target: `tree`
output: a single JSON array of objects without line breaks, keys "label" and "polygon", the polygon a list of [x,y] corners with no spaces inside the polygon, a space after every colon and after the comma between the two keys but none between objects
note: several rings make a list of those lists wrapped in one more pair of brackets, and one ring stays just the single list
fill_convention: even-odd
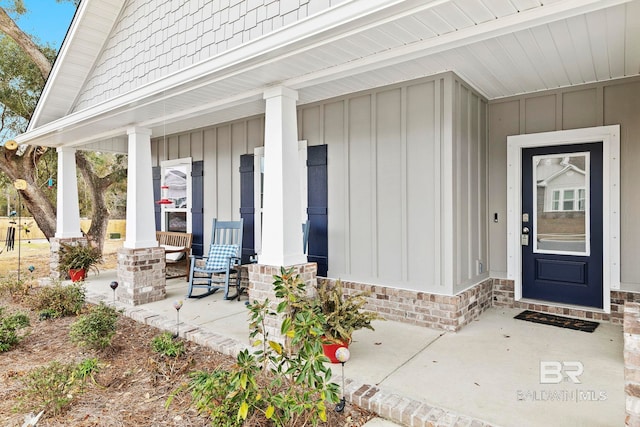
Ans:
[{"label": "tree", "polygon": [[[27,12],[21,0],[0,0],[0,32],[5,33],[0,38],[0,129],[0,136],[5,140],[9,137],[25,131],[51,69],[56,53],[51,47],[37,45],[33,38],[20,29],[10,15],[19,15]],[[10,150],[3,147],[0,157],[0,169],[12,182],[18,179],[24,179],[27,183],[27,188],[21,191],[22,200],[38,225],[48,239],[54,236],[56,228],[56,212],[51,191],[42,185],[42,181],[52,174],[49,167],[41,168],[42,161],[50,161],[55,153],[45,147],[31,146],[23,146],[16,150]],[[86,235],[94,245],[102,249],[109,216],[104,196],[108,187],[126,176],[126,164],[120,160],[113,162],[109,168],[101,168],[102,175],[98,175],[91,162],[89,153],[77,151],[76,162],[79,171],[89,189],[92,201],[92,224]],[[77,6],[80,0],[56,0],[72,2]]]}]

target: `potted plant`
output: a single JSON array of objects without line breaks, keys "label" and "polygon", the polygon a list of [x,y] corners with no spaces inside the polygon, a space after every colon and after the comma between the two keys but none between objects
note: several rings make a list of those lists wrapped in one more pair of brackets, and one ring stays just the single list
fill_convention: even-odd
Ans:
[{"label": "potted plant", "polygon": [[347,347],[351,341],[353,332],[363,328],[374,330],[371,324],[373,320],[384,320],[377,313],[363,310],[368,292],[359,292],[352,294],[345,294],[340,279],[334,284],[325,280],[318,284],[317,289],[316,302],[325,318],[324,331],[325,342],[323,346],[325,355],[334,363],[339,363],[334,354],[339,347]]},{"label": "potted plant", "polygon": [[62,274],[67,275],[74,282],[84,280],[89,269],[94,270],[97,274],[98,270],[96,265],[102,261],[102,254],[99,249],[89,245],[78,244],[76,245],[61,243],[59,254],[59,270]]}]

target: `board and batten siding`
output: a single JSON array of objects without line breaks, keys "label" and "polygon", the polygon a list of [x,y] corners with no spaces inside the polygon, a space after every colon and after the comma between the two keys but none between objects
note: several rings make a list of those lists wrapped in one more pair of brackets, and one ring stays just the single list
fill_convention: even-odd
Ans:
[{"label": "board and batten siding", "polygon": [[329,277],[442,294],[456,293],[488,276],[486,270],[481,273],[477,270],[476,261],[487,264],[488,242],[486,199],[486,101],[451,73],[382,88],[300,107],[298,117],[299,138],[307,141],[309,145],[328,144],[329,242]]},{"label": "board and batten siding", "polygon": [[204,189],[204,248],[208,247],[210,242],[211,226],[211,219],[216,218],[228,220],[240,220],[240,194],[240,156],[244,154],[253,154],[255,148],[264,144],[264,118],[260,116],[246,119],[209,128],[201,129],[182,134],[152,138],[152,150],[153,166],[160,166],[163,161],[192,157],[193,161],[204,161],[203,185]]},{"label": "board and batten siding", "polygon": [[452,148],[453,162],[453,210],[454,219],[453,230],[453,244],[452,271],[457,275],[454,279],[454,294],[459,292],[483,279],[488,278],[488,249],[487,174],[487,102],[458,77],[454,75],[453,138]]},{"label": "board and batten siding", "polygon": [[514,135],[620,124],[620,167],[621,231],[620,235],[621,269],[621,289],[640,290],[640,265],[637,261],[637,255],[640,251],[640,223],[637,219],[637,214],[640,210],[640,197],[638,197],[637,184],[640,179],[640,77],[617,80],[519,96],[490,102],[488,107],[489,113],[489,214],[498,213],[500,219],[498,223],[491,223],[489,237],[490,245],[491,277],[506,277],[507,263],[506,181],[507,177],[506,151],[507,135]]},{"label": "board and batten siding", "polygon": [[[440,294],[454,294],[488,277],[486,268],[488,252],[486,101],[452,73],[397,84],[298,107],[298,137],[310,146],[328,144],[328,239],[329,277]],[[204,160],[204,188],[205,248],[208,244],[210,229],[207,218],[239,218],[240,196],[239,155],[253,153],[254,148],[263,145],[264,117],[254,117],[249,119],[177,135],[152,139],[154,164],[159,165],[164,160],[192,157],[194,161]]]}]

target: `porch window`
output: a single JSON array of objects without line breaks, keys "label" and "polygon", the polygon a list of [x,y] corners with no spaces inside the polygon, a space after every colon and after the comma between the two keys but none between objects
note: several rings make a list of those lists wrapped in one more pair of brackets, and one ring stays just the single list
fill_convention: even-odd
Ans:
[{"label": "porch window", "polygon": [[162,205],[162,224],[161,229],[164,231],[187,232],[192,232],[191,203],[192,186],[191,171],[192,167],[191,158],[187,158],[161,162],[162,174],[163,198],[168,199],[171,203]]}]

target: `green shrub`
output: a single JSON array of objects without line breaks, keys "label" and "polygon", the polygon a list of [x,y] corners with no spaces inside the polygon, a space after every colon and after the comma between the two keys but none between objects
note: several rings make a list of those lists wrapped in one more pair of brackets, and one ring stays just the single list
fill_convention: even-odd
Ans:
[{"label": "green shrub", "polygon": [[9,349],[20,342],[24,335],[19,333],[21,329],[26,328],[30,324],[29,319],[26,314],[18,313],[6,316],[4,314],[4,308],[0,307],[0,352],[8,351]]},{"label": "green shrub", "polygon": [[165,332],[153,338],[151,344],[153,351],[162,355],[169,357],[178,357],[185,353],[185,349],[184,344],[182,341],[174,339],[171,333]]},{"label": "green shrub", "polygon": [[2,277],[0,280],[0,296],[9,296],[14,301],[19,302],[29,294],[32,287],[31,283],[23,280],[19,280],[15,277]]},{"label": "green shrub", "polygon": [[23,395],[20,401],[22,407],[29,409],[37,409],[58,414],[70,404],[75,394],[82,392],[83,386],[87,378],[93,378],[93,374],[98,370],[98,359],[86,359],[78,364],[71,363],[65,364],[55,361],[43,366],[29,371],[22,380],[24,387]]},{"label": "green shrub", "polygon": [[203,371],[198,371],[190,374],[190,378],[189,389],[192,399],[193,404],[199,412],[208,414],[212,425],[218,427],[240,427],[244,421],[235,416],[238,412],[240,408],[240,404],[237,399],[227,398],[234,374],[230,372],[222,370],[218,370],[211,373]]},{"label": "green shrub", "polygon": [[56,284],[39,288],[36,292],[32,292],[26,299],[27,306],[35,311],[40,313],[45,312],[45,317],[54,318],[80,314],[85,302],[85,290],[82,284],[63,285],[57,282]]},{"label": "green shrub", "polygon": [[[191,375],[191,380],[187,386],[197,410],[210,416],[213,426],[234,427],[240,426],[249,418],[258,422],[269,420],[277,426],[288,427],[303,425],[316,425],[327,420],[326,403],[338,403],[339,388],[337,384],[330,382],[331,370],[325,363],[329,360],[324,356],[321,344],[325,319],[318,305],[303,302],[306,298],[305,283],[290,270],[281,269],[281,276],[276,276],[274,284],[276,296],[283,300],[273,312],[269,301],[259,302],[255,301],[249,305],[252,332],[250,336],[259,350],[252,354],[247,350],[240,351],[233,371],[197,372]],[[289,339],[286,346],[269,339],[265,319],[276,314],[284,315],[280,332]],[[173,393],[167,404],[171,403],[172,398],[186,387],[181,387]]]},{"label": "green shrub", "polygon": [[97,350],[101,350],[111,345],[111,342],[116,332],[116,326],[118,315],[117,310],[101,302],[99,305],[92,307],[88,313],[82,316],[70,326],[70,337],[73,342],[81,346]]},{"label": "green shrub", "polygon": [[97,358],[89,358],[83,360],[75,366],[72,376],[72,380],[74,381],[80,380],[82,385],[89,377],[95,384],[94,374],[98,373],[100,369],[100,364]]}]

